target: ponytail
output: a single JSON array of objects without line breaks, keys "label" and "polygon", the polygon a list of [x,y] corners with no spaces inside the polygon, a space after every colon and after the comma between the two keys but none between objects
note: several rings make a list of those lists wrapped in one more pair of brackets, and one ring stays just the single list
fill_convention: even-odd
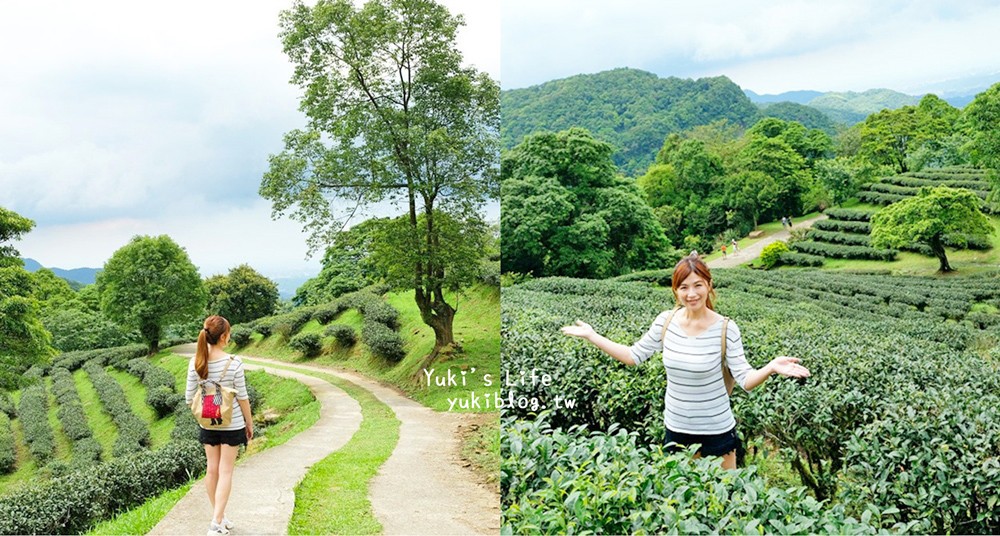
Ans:
[{"label": "ponytail", "polygon": [[208,378],[208,370],[209,344],[218,344],[222,337],[230,332],[230,324],[226,319],[220,316],[215,315],[209,317],[205,320],[203,329],[199,332],[195,357],[194,368],[200,378],[204,380]]},{"label": "ponytail", "polygon": [[198,375],[202,380],[207,379],[208,373],[208,354],[209,352],[207,340],[207,333],[205,329],[202,329],[199,333],[196,352],[195,355],[195,363],[194,368]]}]

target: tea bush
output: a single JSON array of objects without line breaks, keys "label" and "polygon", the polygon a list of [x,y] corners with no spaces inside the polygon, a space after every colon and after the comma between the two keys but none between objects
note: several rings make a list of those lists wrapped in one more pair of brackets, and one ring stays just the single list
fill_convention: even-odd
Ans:
[{"label": "tea bush", "polygon": [[147,391],[146,401],[157,413],[159,419],[173,412],[178,401],[183,399],[182,395],[176,393],[176,380],[170,372],[154,365],[145,358],[137,358],[127,362],[124,369],[140,379]]},{"label": "tea bush", "polygon": [[231,328],[231,340],[239,347],[245,346],[251,342],[251,337],[253,332],[249,327],[242,325],[238,325]]},{"label": "tea bush", "polygon": [[53,431],[49,424],[48,415],[49,401],[44,381],[39,380],[33,384],[23,389],[18,406],[18,419],[22,426],[29,451],[39,466],[45,465],[53,455],[55,446]]},{"label": "tea bush", "polygon": [[324,336],[333,337],[336,339],[337,343],[343,347],[349,347],[354,345],[357,340],[357,335],[355,331],[351,326],[340,324],[332,324],[324,332]]},{"label": "tea bush", "polygon": [[106,411],[111,417],[118,429],[118,435],[115,441],[112,454],[116,458],[121,457],[148,447],[150,442],[150,433],[147,424],[132,411],[122,387],[105,370],[97,361],[89,361],[83,367],[89,376]]},{"label": "tea bush", "polygon": [[87,532],[95,523],[116,513],[138,505],[166,490],[177,486],[200,474],[205,469],[204,450],[197,441],[172,441],[156,452],[136,451],[127,456],[104,463],[99,468],[74,471],[65,476],[19,489],[0,498],[0,534],[77,534]]},{"label": "tea bush", "polygon": [[322,341],[319,335],[314,333],[304,334],[295,336],[289,343],[289,347],[302,353],[304,357],[313,357],[317,356],[321,353],[323,348]]},{"label": "tea bush", "polygon": [[14,470],[16,461],[16,445],[10,419],[6,413],[0,412],[0,474],[5,474]]}]

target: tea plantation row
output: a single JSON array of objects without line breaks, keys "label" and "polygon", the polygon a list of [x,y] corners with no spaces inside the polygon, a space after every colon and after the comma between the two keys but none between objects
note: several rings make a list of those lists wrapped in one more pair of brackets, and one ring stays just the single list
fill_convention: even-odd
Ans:
[{"label": "tea plantation row", "polygon": [[[799,356],[814,375],[804,385],[778,376],[749,394],[737,389],[732,402],[743,438],[761,438],[782,451],[814,497],[827,501],[822,509],[806,508],[812,528],[800,531],[855,532],[845,517],[855,517],[858,529],[988,533],[1000,531],[1000,509],[994,508],[1000,495],[1000,354],[995,310],[1000,301],[1000,279],[997,274],[946,280],[832,273],[810,270],[764,273],[745,270],[718,270],[719,310],[739,323],[750,363],[758,367],[777,355]],[[671,292],[639,282],[597,281],[554,278],[538,280],[504,289],[502,319],[504,369],[513,375],[532,369],[552,375],[552,384],[528,383],[505,386],[516,397],[534,398],[548,410],[545,419],[556,430],[584,424],[589,430],[605,431],[617,426],[636,434],[636,443],[650,451],[663,442],[663,366],[657,358],[637,367],[624,367],[589,344],[562,335],[557,329],[580,318],[611,339],[630,345],[644,333],[658,313],[672,305]],[[578,490],[588,506],[602,500],[589,494],[606,488],[608,475],[581,473],[582,482],[566,484],[576,468],[560,466],[565,460],[534,469],[539,475],[528,484],[507,477],[520,473],[524,456],[505,449],[502,474],[508,481],[502,491],[505,530],[523,531],[552,516],[575,516],[566,509],[578,506],[555,488]],[[728,528],[675,525],[657,513],[661,503],[638,499],[626,513],[592,517],[574,530],[597,530],[626,514],[631,531],[662,532],[677,527],[703,533]],[[645,463],[660,467],[659,479],[672,479],[648,452],[632,459],[615,479],[621,493],[642,496],[649,491]],[[679,516],[703,517],[700,508],[730,508],[726,501],[710,493]],[[744,529],[756,513],[742,512],[726,518]],[[515,407],[505,411],[506,418],[534,419],[535,413]],[[770,488],[757,501],[782,501],[798,504]],[[718,484],[686,485],[685,492],[700,496]],[[556,396],[577,402],[573,407],[553,407]],[[545,442],[554,431],[538,431],[531,441]],[[580,452],[590,449],[586,439],[570,440]],[[663,283],[663,273],[648,273],[646,277]],[[528,516],[524,508],[508,509],[515,504],[532,505]],[[505,448],[512,448],[511,437],[505,437]],[[771,524],[767,531],[785,531]]]}]

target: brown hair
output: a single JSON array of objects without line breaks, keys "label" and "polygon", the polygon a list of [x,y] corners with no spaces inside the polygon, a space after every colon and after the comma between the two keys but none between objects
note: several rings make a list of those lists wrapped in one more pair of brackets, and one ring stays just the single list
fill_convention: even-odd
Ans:
[{"label": "brown hair", "polygon": [[195,369],[198,375],[202,380],[207,379],[208,373],[208,344],[216,345],[222,338],[226,334],[230,332],[230,323],[222,316],[215,315],[209,317],[204,321],[203,328],[199,333],[195,358]]},{"label": "brown hair", "polygon": [[700,277],[705,280],[709,287],[709,291],[706,301],[706,305],[709,309],[714,311],[714,302],[716,298],[715,292],[710,271],[708,267],[697,254],[691,254],[681,259],[675,266],[672,277],[672,288],[676,303],[680,305],[680,300],[678,296],[677,290],[679,286],[691,273],[695,273]]}]

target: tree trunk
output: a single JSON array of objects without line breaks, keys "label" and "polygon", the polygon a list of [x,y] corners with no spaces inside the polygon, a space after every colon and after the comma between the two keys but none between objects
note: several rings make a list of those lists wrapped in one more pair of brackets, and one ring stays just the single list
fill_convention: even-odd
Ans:
[{"label": "tree trunk", "polygon": [[435,344],[431,352],[423,361],[417,369],[418,372],[435,361],[439,356],[442,350],[454,344],[453,323],[456,309],[444,301],[440,288],[432,290],[418,287],[415,294],[415,299],[421,314],[422,320],[435,331]]},{"label": "tree trunk", "polygon": [[941,235],[935,235],[929,243],[934,254],[938,259],[940,264],[939,271],[942,272],[950,272],[954,270],[948,262],[944,246]]},{"label": "tree trunk", "polygon": [[147,342],[149,346],[149,356],[155,355],[159,351],[160,333],[160,326],[156,325],[145,325],[140,331],[142,336]]}]

